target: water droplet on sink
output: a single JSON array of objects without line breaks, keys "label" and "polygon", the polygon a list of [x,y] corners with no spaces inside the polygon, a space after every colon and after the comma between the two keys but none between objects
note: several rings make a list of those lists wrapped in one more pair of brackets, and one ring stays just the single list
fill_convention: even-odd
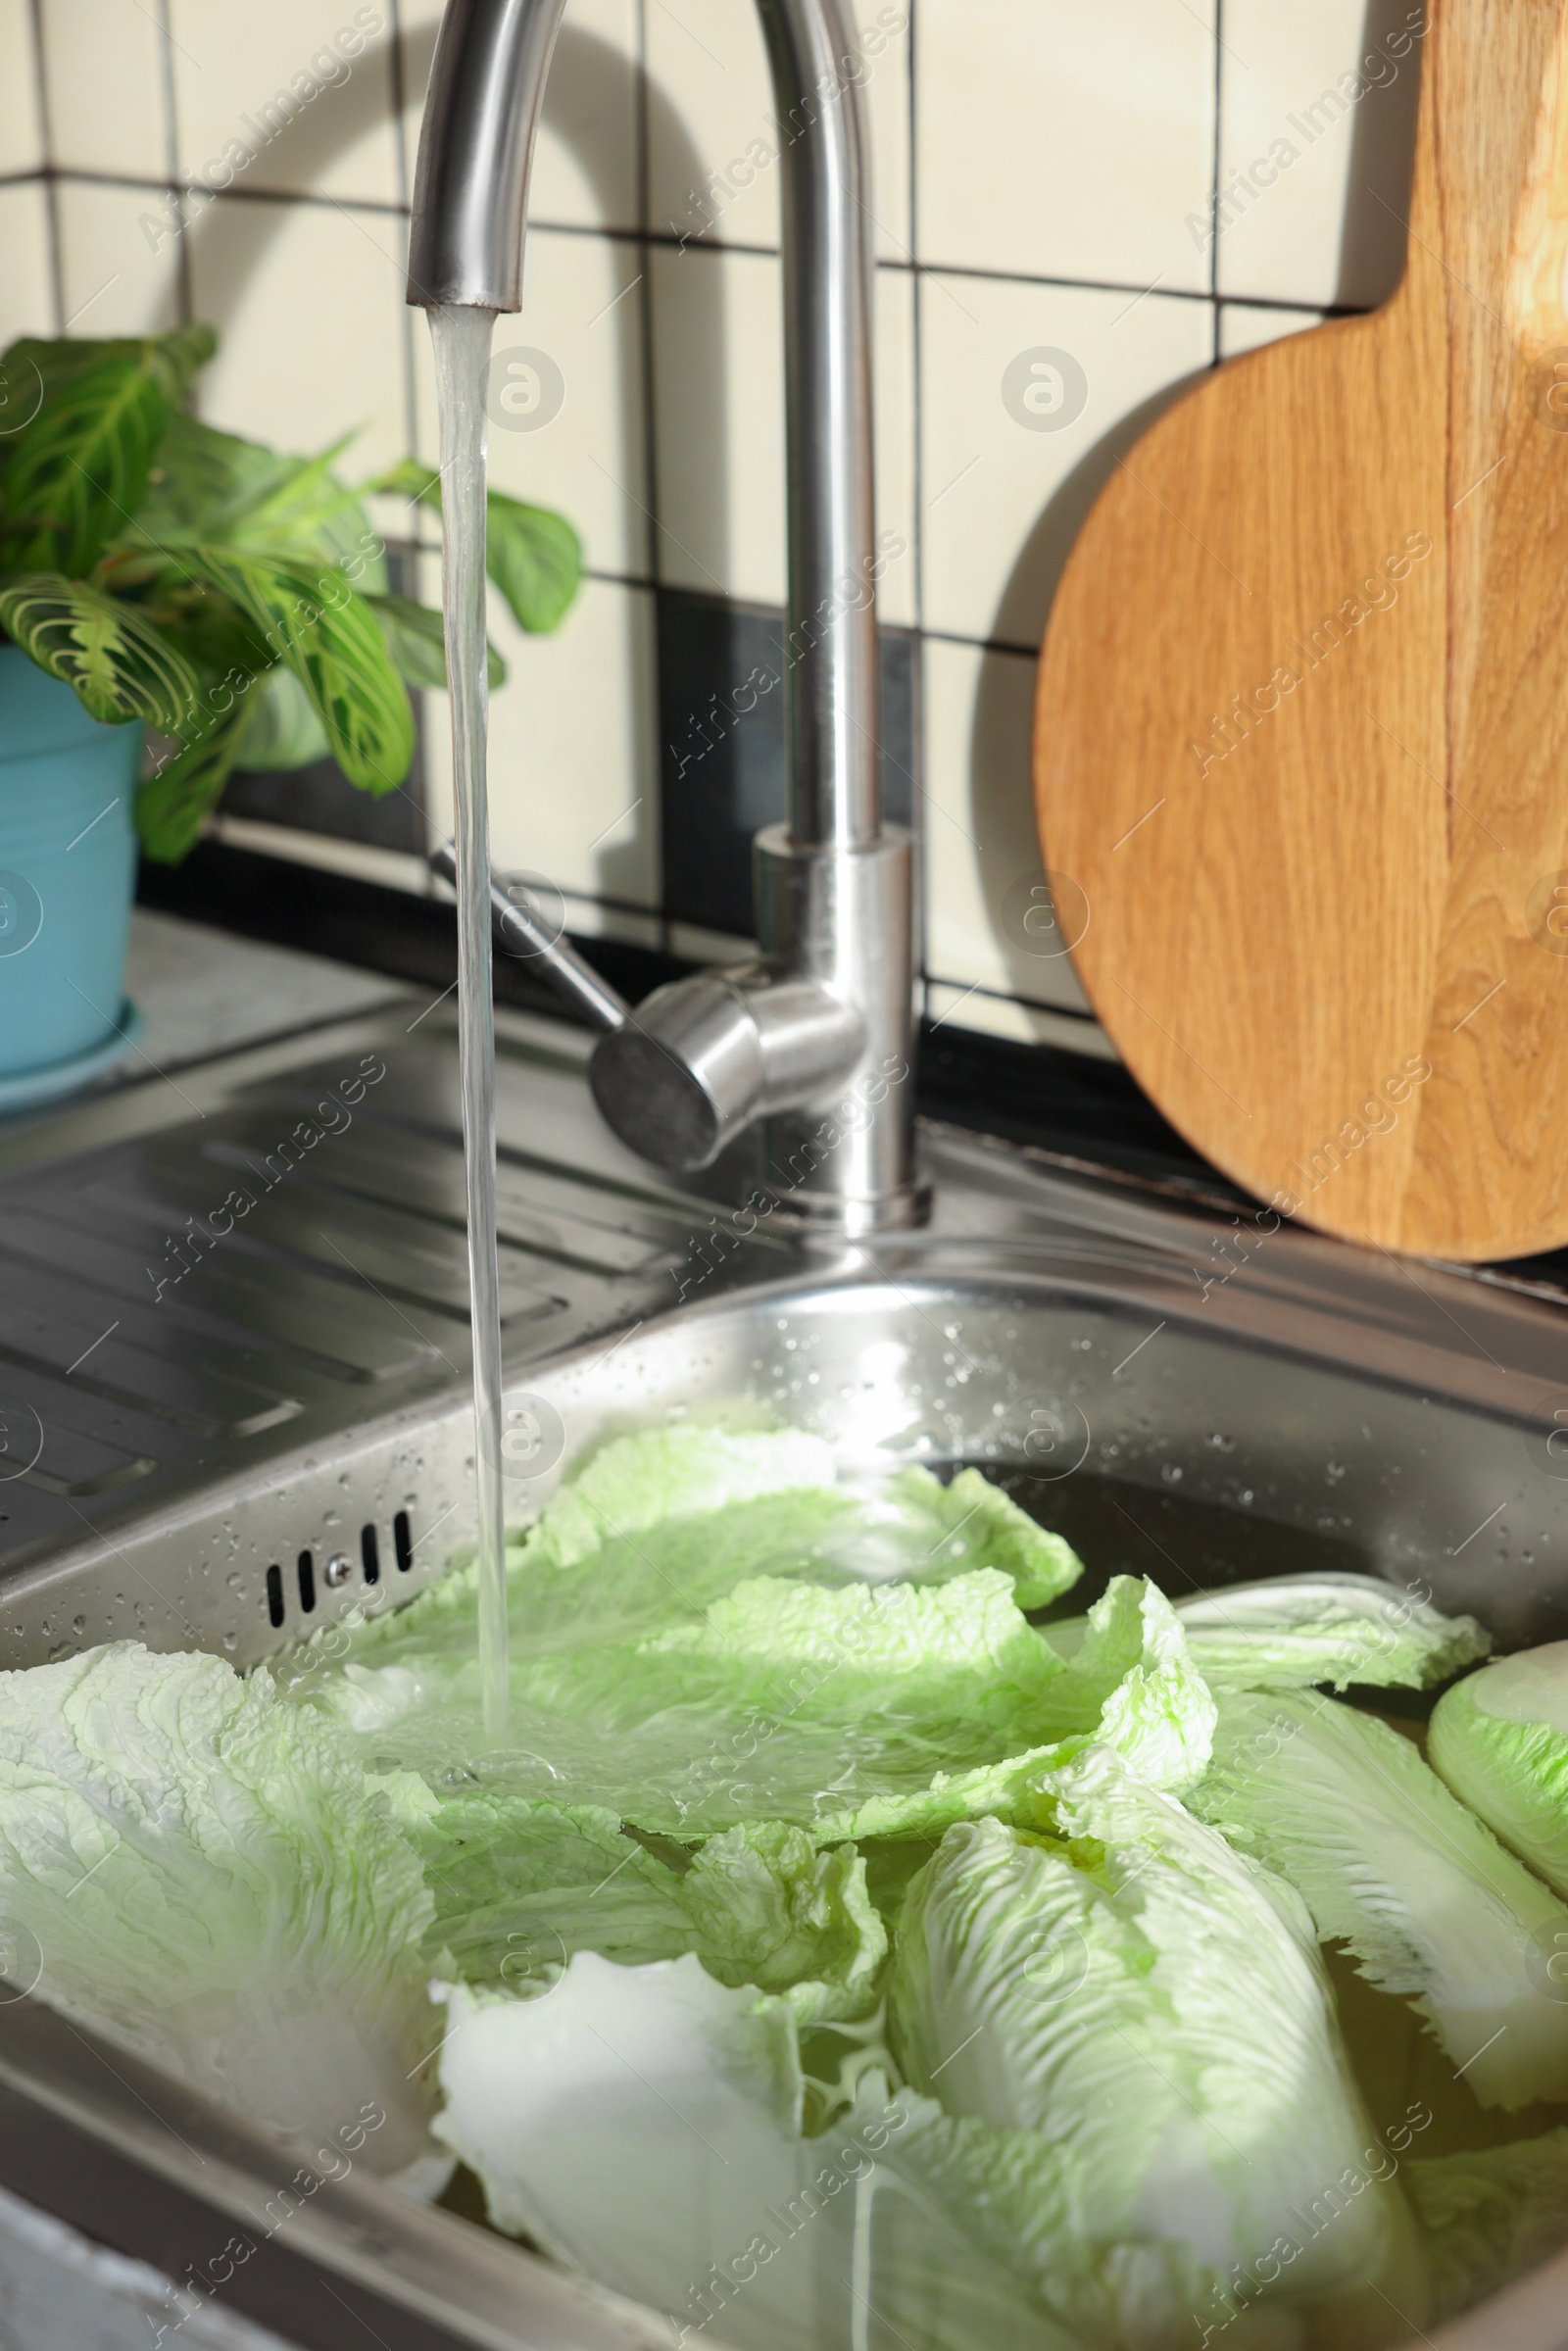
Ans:
[{"label": "water droplet on sink", "polygon": [[1346,1465],[1337,1461],[1331,1461],[1326,1466],[1325,1474],[1326,1482],[1331,1485],[1337,1485],[1348,1475]]},{"label": "water droplet on sink", "polygon": [[1161,1469],[1161,1480],[1171,1486],[1180,1483],[1183,1477],[1183,1469],[1181,1465],[1173,1463],[1165,1463]]}]

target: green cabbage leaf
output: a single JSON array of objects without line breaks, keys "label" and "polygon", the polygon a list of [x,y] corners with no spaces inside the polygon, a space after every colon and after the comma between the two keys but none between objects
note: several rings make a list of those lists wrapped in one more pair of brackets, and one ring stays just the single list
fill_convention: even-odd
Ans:
[{"label": "green cabbage leaf", "polygon": [[1568,1911],[1449,1790],[1406,1737],[1345,1704],[1312,1692],[1232,1693],[1222,1696],[1213,1763],[1190,1801],[1234,1843],[1267,1863],[1301,1892],[1322,1939],[1346,1942],[1369,1982],[1413,2003],[1482,2104],[1512,2110],[1541,2099],[1568,2100],[1568,2005],[1550,1971],[1558,1952],[1568,1954]]},{"label": "green cabbage leaf", "polygon": [[716,1834],[748,1820],[774,1819],[806,1829],[819,1844],[858,1837],[938,1834],[954,1820],[991,1813],[1027,1816],[1032,1778],[1099,1737],[1114,1744],[1151,1783],[1186,1785],[1204,1767],[1214,1708],[1162,1595],[1142,1580],[1120,1578],[1092,1613],[1090,1633],[1070,1667],[1021,1613],[1009,1575],[987,1567],[937,1582],[808,1584],[783,1575],[737,1584],[700,1613],[629,1643],[555,1646],[512,1662],[513,1747],[483,1755],[474,1655],[405,1656],[381,1666],[355,1657],[316,1694],[355,1735],[371,1769],[418,1771],[442,1793],[456,1774],[521,1795],[604,1809],[647,1832],[690,1837]]},{"label": "green cabbage leaf", "polygon": [[244,1681],[222,1660],[202,1654],[157,1655],[127,1641],[29,1671],[0,1674],[0,1909],[11,1944],[37,1954],[39,1998],[236,2112],[324,2143],[378,2112],[362,2160],[390,2175],[431,2160],[420,2064],[436,2043],[420,1948],[433,1904],[403,1824],[424,1792],[368,1779],[332,1725],[280,1703],[265,1671]]},{"label": "green cabbage leaf", "polygon": [[1341,1690],[1350,1685],[1435,1688],[1491,1651],[1491,1636],[1470,1616],[1447,1617],[1427,1601],[1372,1576],[1340,1573],[1290,1577],[1196,1593],[1174,1603],[1195,1663],[1213,1689],[1285,1689],[1326,1684]]},{"label": "green cabbage leaf", "polygon": [[[1568,1897],[1568,1642],[1555,1642],[1500,1659],[1446,1690],[1433,1712],[1428,1750],[1431,1762],[1455,1794],[1560,1894]],[[1564,1941],[1556,1971],[1568,1998],[1568,1941]]]},{"label": "green cabbage leaf", "polygon": [[615,1814],[593,1808],[571,1809],[510,1795],[475,1793],[431,1806],[418,1835],[436,1906],[426,1948],[467,1984],[516,1989],[548,1984],[576,1950],[592,1950],[624,1966],[695,1954],[717,1981],[787,1995],[802,2024],[862,2016],[873,2006],[888,1935],[866,1891],[864,1864],[852,1845],[823,1853],[801,1830],[774,1823],[749,1823],[710,1839],[694,1857],[671,1847],[667,1856],[625,1835]]},{"label": "green cabbage leaf", "polygon": [[797,2021],[788,2003],[750,1987],[722,1987],[690,1956],[629,1969],[583,1950],[545,1995],[531,1998],[448,1986],[439,2135],[483,2180],[490,2219],[620,2292],[666,2313],[680,2342],[704,2336],[756,2351],[1085,2351],[1080,2338],[1054,2325],[1026,2279],[946,2208],[930,2155],[905,2162],[904,2145],[943,2119],[931,2103],[895,2089],[873,2065],[825,2129],[808,2135]]},{"label": "green cabbage leaf", "polygon": [[[1293,1891],[1095,1744],[1041,1784],[1055,1833],[1032,1835],[990,1821],[955,1826],[908,1889],[897,1929],[888,2006],[888,2048],[911,2089],[936,2100],[948,2121],[944,2198],[976,2215],[993,2208],[994,2233],[1061,2323],[1097,2346],[1165,2346],[1235,2322],[1232,2279],[1242,2278],[1241,2303],[1318,2304],[1411,2268],[1413,2233],[1396,2190],[1378,2180],[1373,2136],[1340,2043],[1309,1918]],[[1419,2270],[1400,2291],[1419,2293]]]}]

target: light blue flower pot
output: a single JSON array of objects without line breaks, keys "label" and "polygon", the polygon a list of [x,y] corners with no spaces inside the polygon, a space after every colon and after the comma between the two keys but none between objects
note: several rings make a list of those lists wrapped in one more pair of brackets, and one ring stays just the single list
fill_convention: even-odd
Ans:
[{"label": "light blue flower pot", "polygon": [[14,645],[0,645],[0,1082],[93,1057],[110,1050],[125,1027],[123,973],[135,870],[133,798],[144,731],[138,723],[107,726],[90,719],[70,688],[45,674]]}]

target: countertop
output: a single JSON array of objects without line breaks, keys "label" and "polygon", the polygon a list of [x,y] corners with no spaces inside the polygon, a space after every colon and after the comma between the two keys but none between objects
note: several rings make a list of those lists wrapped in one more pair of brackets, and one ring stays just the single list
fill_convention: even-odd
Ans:
[{"label": "countertop", "polygon": [[227,1052],[318,1027],[411,995],[408,983],[315,954],[250,939],[186,917],[137,906],[132,913],[124,992],[146,1016],[146,1031],[116,1067],[72,1095],[0,1118],[0,1133],[11,1133],[81,1101],[140,1083],[174,1082],[178,1073]]}]

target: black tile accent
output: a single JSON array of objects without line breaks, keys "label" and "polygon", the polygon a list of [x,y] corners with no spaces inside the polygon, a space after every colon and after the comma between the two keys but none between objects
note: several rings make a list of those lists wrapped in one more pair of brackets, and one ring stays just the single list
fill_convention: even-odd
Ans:
[{"label": "black tile accent", "polygon": [[[753,936],[752,839],[757,830],[786,814],[784,748],[784,622],[781,611],[662,587],[657,592],[661,772],[665,914],[739,936]],[[883,786],[886,814],[903,825],[912,822],[917,741],[915,638],[909,631],[882,629]]]},{"label": "black tile accent", "polygon": [[[1045,1045],[1024,1045],[968,1031],[946,1019],[940,1029],[922,1032],[917,1064],[917,1104],[922,1115],[1187,1192],[1196,1200],[1246,1206],[1249,1197],[1201,1158],[1168,1123],[1123,1065]],[[144,905],[408,979],[437,995],[457,978],[456,921],[449,904],[205,840],[178,868],[142,863],[138,895]],[[632,1003],[696,966],[689,961],[594,937],[573,940],[589,961]],[[496,1001],[564,1017],[559,1000],[522,963],[501,955],[494,964]],[[1568,1295],[1568,1249],[1494,1270]],[[413,1545],[407,1513],[399,1513],[393,1532],[398,1567],[412,1563]],[[274,1567],[267,1578],[270,1608],[282,1610],[282,1578]]]},{"label": "black tile accent", "polygon": [[423,856],[426,844],[421,784],[422,762],[417,705],[424,699],[416,696],[416,751],[410,774],[394,792],[377,797],[353,786],[330,757],[296,770],[235,772],[221,801],[223,813],[377,848]]},{"label": "black tile accent", "polygon": [[1208,1197],[1246,1199],[1189,1146],[1145,1094],[1123,1064],[1045,1044],[1022,1045],[944,1024],[922,1034],[916,1072],[921,1112],[963,1128],[1033,1145],[1153,1179],[1187,1185]]},{"label": "black tile accent", "polygon": [[[456,919],[451,903],[206,839],[176,867],[142,861],[138,883],[138,903],[167,912],[389,974],[439,995],[457,979]],[[632,1002],[695,967],[692,963],[602,938],[573,940],[599,972]],[[493,963],[495,1001],[524,1010],[563,1014],[560,1001],[526,961],[501,954]]]}]

